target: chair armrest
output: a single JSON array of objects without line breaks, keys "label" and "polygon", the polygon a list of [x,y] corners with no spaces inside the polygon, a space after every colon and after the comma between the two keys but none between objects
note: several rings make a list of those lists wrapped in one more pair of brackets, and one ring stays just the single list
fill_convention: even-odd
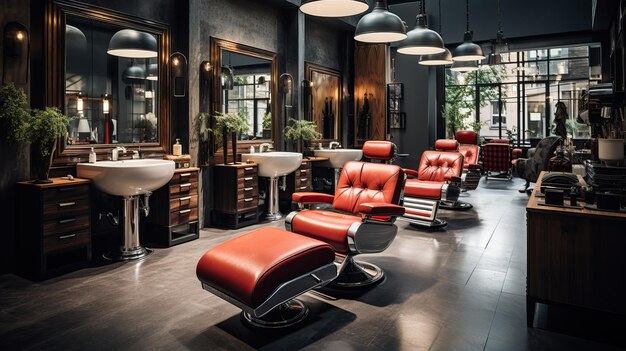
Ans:
[{"label": "chair armrest", "polygon": [[457,176],[446,176],[443,178],[447,181],[454,183],[460,183],[462,180],[462,178]]},{"label": "chair armrest", "polygon": [[399,216],[404,215],[405,211],[404,207],[397,205],[392,204],[376,203],[361,203],[358,209],[359,213],[368,216]]},{"label": "chair armrest", "polygon": [[408,169],[403,169],[404,172],[407,176],[408,177],[418,178],[419,174],[416,170]]},{"label": "chair armrest", "polygon": [[478,164],[469,164],[468,166],[468,170],[479,171],[482,169],[482,166]]},{"label": "chair armrest", "polygon": [[326,203],[331,204],[334,200],[334,196],[329,194],[310,192],[297,192],[292,194],[292,201],[304,204]]}]

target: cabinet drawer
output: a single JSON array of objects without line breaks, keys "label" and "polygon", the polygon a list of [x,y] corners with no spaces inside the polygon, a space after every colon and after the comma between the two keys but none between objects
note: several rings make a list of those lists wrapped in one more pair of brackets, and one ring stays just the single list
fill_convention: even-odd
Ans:
[{"label": "cabinet drawer", "polygon": [[76,198],[81,194],[75,194],[74,196],[63,199],[56,199],[53,201],[45,202],[43,208],[44,220],[48,220],[70,215],[77,213],[83,213],[88,212],[89,208],[89,197],[82,197]]},{"label": "cabinet drawer", "polygon": [[90,225],[90,217],[87,213],[82,215],[70,216],[66,216],[60,217],[56,219],[50,220],[45,221],[43,225],[43,236],[47,236],[59,234],[63,233],[74,232],[86,229],[88,229]]},{"label": "cabinet drawer", "polygon": [[43,250],[46,254],[50,252],[82,245],[88,244],[90,240],[89,229],[79,231],[53,235],[46,236],[43,241]]},{"label": "cabinet drawer", "polygon": [[311,167],[311,163],[308,161],[304,161],[300,164],[302,165],[299,167],[300,170],[305,169],[310,169]]},{"label": "cabinet drawer", "polygon": [[192,207],[197,207],[198,201],[198,196],[196,195],[187,195],[189,196],[178,197],[170,199],[170,211],[174,211],[191,208]]},{"label": "cabinet drawer", "polygon": [[297,188],[303,186],[310,185],[310,178],[308,177],[297,177],[295,180],[295,187]]},{"label": "cabinet drawer", "polygon": [[183,209],[171,212],[170,215],[170,225],[175,225],[182,224],[187,222],[196,221],[198,218],[198,209],[196,206],[195,208]]},{"label": "cabinet drawer", "polygon": [[309,169],[299,169],[295,171],[295,177],[298,178],[307,177],[311,174],[311,170]]},{"label": "cabinet drawer", "polygon": [[183,196],[186,194],[197,194],[198,185],[198,181],[189,181],[191,182],[182,183],[174,185],[170,185],[170,195],[173,196]]},{"label": "cabinet drawer", "polygon": [[190,172],[175,173],[172,178],[169,184],[172,185],[176,185],[182,183],[197,182],[198,176],[198,172],[196,171],[188,171]]},{"label": "cabinet drawer", "polygon": [[254,196],[256,197],[245,198],[237,201],[237,212],[242,212],[240,211],[248,210],[257,206],[258,206],[258,197]]},{"label": "cabinet drawer", "polygon": [[257,174],[257,167],[255,166],[248,166],[250,167],[238,168],[237,171],[237,177],[240,178],[252,176],[256,176]]},{"label": "cabinet drawer", "polygon": [[240,189],[252,187],[256,188],[258,185],[258,179],[256,175],[254,176],[249,176],[243,177],[238,179],[237,186],[238,189]]},{"label": "cabinet drawer", "polygon": [[85,184],[81,185],[71,186],[66,186],[51,188],[43,190],[43,203],[64,202],[65,200],[72,199],[85,198],[89,196],[89,185]]},{"label": "cabinet drawer", "polygon": [[305,184],[298,186],[295,187],[295,192],[301,192],[312,191],[311,185],[309,184],[303,185]]},{"label": "cabinet drawer", "polygon": [[247,198],[257,197],[258,193],[257,187],[248,187],[246,188],[238,189],[237,195],[237,199],[240,200]]}]

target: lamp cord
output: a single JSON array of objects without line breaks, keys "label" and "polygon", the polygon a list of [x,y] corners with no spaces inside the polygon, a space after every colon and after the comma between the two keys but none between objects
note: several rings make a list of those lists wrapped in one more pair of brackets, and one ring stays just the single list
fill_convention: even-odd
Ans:
[{"label": "lamp cord", "polygon": [[438,5],[439,23],[439,34],[442,35],[442,17],[441,4],[441,0],[438,0]]},{"label": "lamp cord", "polygon": [[498,11],[498,31],[501,31],[501,15],[500,0],[497,1]]},{"label": "lamp cord", "polygon": [[466,0],[466,31],[469,32],[469,0]]}]

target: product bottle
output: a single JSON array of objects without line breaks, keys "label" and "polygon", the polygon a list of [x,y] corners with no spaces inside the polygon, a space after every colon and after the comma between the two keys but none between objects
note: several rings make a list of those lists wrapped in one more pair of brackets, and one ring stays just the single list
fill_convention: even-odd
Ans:
[{"label": "product bottle", "polygon": [[255,153],[255,149],[254,146],[250,146],[249,152],[250,154],[254,154]]},{"label": "product bottle", "polygon": [[93,147],[91,147],[91,150],[89,154],[89,163],[96,163],[96,154]]},{"label": "product bottle", "polygon": [[176,144],[173,145],[173,155],[176,156],[181,156],[182,154],[182,146],[179,141],[181,140],[177,138],[176,140]]}]

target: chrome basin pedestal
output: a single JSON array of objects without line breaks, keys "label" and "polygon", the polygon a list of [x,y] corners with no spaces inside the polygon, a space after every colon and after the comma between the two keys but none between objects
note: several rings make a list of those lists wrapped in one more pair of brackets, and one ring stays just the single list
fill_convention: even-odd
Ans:
[{"label": "chrome basin pedestal", "polygon": [[113,251],[104,255],[104,258],[115,261],[125,261],[143,258],[152,253],[152,250],[141,246],[139,236],[139,219],[140,213],[139,204],[141,195],[135,195],[131,196],[123,196],[123,228],[120,228],[123,235],[123,241],[118,251]]},{"label": "chrome basin pedestal", "polygon": [[279,210],[279,190],[278,183],[279,177],[269,177],[269,193],[266,201],[268,202],[267,212],[265,218],[270,221],[275,221],[279,220],[283,218],[283,214]]}]

